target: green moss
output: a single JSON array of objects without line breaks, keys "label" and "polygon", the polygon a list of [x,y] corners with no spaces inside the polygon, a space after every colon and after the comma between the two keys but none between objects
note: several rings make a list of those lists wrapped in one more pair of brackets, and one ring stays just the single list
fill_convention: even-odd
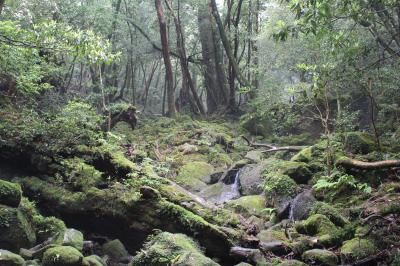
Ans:
[{"label": "green moss", "polygon": [[84,238],[82,232],[79,231],[75,229],[67,229],[64,234],[63,241],[62,245],[63,244],[65,246],[70,246],[75,248],[80,251],[82,251],[83,247]]},{"label": "green moss", "polygon": [[160,266],[177,265],[188,266],[192,265],[207,266],[219,265],[203,255],[198,245],[192,240],[185,235],[181,234],[174,234],[163,232],[149,239],[149,241],[144,245],[144,249],[135,256],[132,263],[133,266],[138,265],[149,265]]},{"label": "green moss", "polygon": [[128,253],[121,241],[117,239],[115,239],[104,244],[102,248],[103,255],[104,254],[109,256],[112,258],[120,258],[128,256]]},{"label": "green moss", "polygon": [[336,235],[338,234],[338,230],[336,226],[324,215],[320,214],[315,214],[311,216],[306,220],[298,223],[296,223],[295,227],[298,232],[312,236],[318,236],[321,244],[325,246],[329,246],[335,244],[336,240]]},{"label": "green moss", "polygon": [[254,195],[250,196],[245,196],[235,200],[233,200],[227,203],[227,206],[232,208],[236,211],[244,214],[247,216],[255,215],[260,217],[263,216],[263,211],[265,208],[265,199],[263,196],[259,195]]},{"label": "green moss", "polygon": [[66,246],[61,246],[59,247],[54,247],[49,249],[44,253],[42,261],[43,266],[82,266],[83,256],[79,251],[72,247]]},{"label": "green moss", "polygon": [[344,242],[341,248],[341,256],[344,260],[349,262],[365,258],[376,253],[377,249],[375,245],[369,240],[367,239],[355,238]]},{"label": "green moss", "polygon": [[20,185],[3,180],[0,179],[0,204],[6,205],[12,207],[18,207],[20,203],[22,195],[22,191]]},{"label": "green moss", "polygon": [[298,183],[307,183],[310,179],[312,176],[312,174],[307,164],[302,162],[288,161],[277,159],[270,159],[266,161],[266,163],[265,174],[269,174],[271,173],[278,172],[284,175],[287,175]]},{"label": "green moss", "polygon": [[0,246],[14,252],[19,252],[19,248],[29,248],[33,246],[36,242],[36,238],[35,233],[26,215],[19,209],[11,208],[6,206],[0,205]]},{"label": "green moss", "polygon": [[312,147],[308,147],[302,150],[294,156],[292,157],[291,161],[297,162],[301,162],[308,163],[313,160],[313,149]]},{"label": "green moss", "polygon": [[37,237],[37,242],[41,243],[45,241],[49,238],[52,237],[56,237],[55,241],[53,242],[60,244],[61,244],[64,234],[66,227],[63,221],[54,217],[45,217],[41,215],[36,215],[34,216],[33,217],[33,221],[35,230]]},{"label": "green moss", "polygon": [[292,197],[296,195],[296,187],[297,185],[295,181],[288,176],[277,172],[279,173],[270,173],[264,176],[265,178],[265,182],[264,191],[266,199],[266,205],[272,207],[273,207],[275,203],[281,200],[285,200]]},{"label": "green moss", "polygon": [[349,152],[351,152],[357,154],[366,154],[376,149],[376,146],[375,141],[373,136],[365,132],[350,132],[345,135],[345,149]]},{"label": "green moss", "polygon": [[61,163],[64,167],[62,175],[64,175],[67,183],[71,185],[74,189],[78,189],[83,190],[95,185],[102,180],[102,173],[94,168],[93,166],[86,163],[83,159],[76,157],[73,158],[62,160]]},{"label": "green moss", "polygon": [[107,265],[103,260],[103,259],[96,255],[90,255],[92,256],[84,257],[82,265],[85,266],[107,266]]},{"label": "green moss", "polygon": [[332,266],[338,265],[338,257],[331,251],[319,249],[314,249],[312,250],[306,251],[302,256],[303,260],[313,265],[317,265]]},{"label": "green moss", "polygon": [[0,249],[0,265],[5,266],[25,266],[25,262],[24,259],[20,256],[9,251]]},{"label": "green moss", "polygon": [[193,191],[199,191],[206,187],[205,183],[208,179],[209,175],[214,172],[214,167],[208,163],[202,162],[190,162],[179,169],[178,174],[174,179],[175,182],[187,189]]},{"label": "green moss", "polygon": [[300,261],[296,260],[288,260],[284,261],[277,265],[280,266],[306,266],[308,265]]},{"label": "green moss", "polygon": [[313,207],[310,214],[312,215],[315,214],[320,214],[324,215],[337,226],[343,226],[350,222],[344,217],[340,214],[339,210],[328,204],[324,202],[316,202]]}]

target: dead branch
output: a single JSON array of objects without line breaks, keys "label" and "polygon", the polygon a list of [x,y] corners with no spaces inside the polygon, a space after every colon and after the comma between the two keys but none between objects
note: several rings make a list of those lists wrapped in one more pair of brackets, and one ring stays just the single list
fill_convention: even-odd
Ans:
[{"label": "dead branch", "polygon": [[396,167],[400,167],[400,160],[389,160],[373,162],[365,162],[345,157],[346,158],[342,158],[337,161],[336,160],[336,165],[338,165],[342,166],[346,168],[354,168],[364,170],[369,170],[382,169]]},{"label": "dead branch", "polygon": [[262,152],[267,153],[281,151],[293,151],[297,152],[302,150],[303,149],[308,147],[306,146],[290,146],[278,147],[271,144],[259,143],[258,143],[251,141],[246,137],[242,135],[241,137],[245,140],[248,145],[249,146],[255,148],[267,148],[269,149]]}]

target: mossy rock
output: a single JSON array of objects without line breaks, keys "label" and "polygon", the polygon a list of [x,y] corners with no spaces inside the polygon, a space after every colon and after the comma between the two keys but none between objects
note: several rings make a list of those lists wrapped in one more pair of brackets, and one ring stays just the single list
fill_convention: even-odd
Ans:
[{"label": "mossy rock", "polygon": [[83,255],[76,249],[72,247],[66,246],[60,246],[58,247],[54,247],[49,249],[44,253],[42,261],[43,266],[82,266],[83,259]]},{"label": "mossy rock", "polygon": [[3,266],[25,266],[25,260],[20,256],[9,251],[0,249],[0,265]]},{"label": "mossy rock", "polygon": [[33,222],[37,238],[37,243],[41,243],[47,240],[52,237],[56,237],[52,243],[61,244],[64,236],[64,233],[66,229],[66,227],[63,221],[55,217],[45,217],[41,215],[34,215],[33,218]]},{"label": "mossy rock", "polygon": [[324,215],[332,222],[337,226],[343,227],[344,226],[349,223],[348,219],[347,219],[343,216],[341,214],[338,209],[335,208],[327,203],[323,202],[319,202],[315,203],[311,211],[311,215],[316,214],[320,214]]},{"label": "mossy rock", "polygon": [[307,251],[302,255],[302,259],[308,263],[312,265],[331,266],[339,265],[338,264],[338,258],[335,253],[331,251],[319,249],[313,249],[308,251]]},{"label": "mossy rock", "polygon": [[107,265],[103,260],[103,259],[96,255],[90,255],[92,256],[84,257],[82,265],[85,266],[107,266]]},{"label": "mossy rock", "polygon": [[290,202],[296,195],[296,189],[297,185],[295,181],[288,176],[278,172],[266,174],[265,179],[264,192],[266,199],[266,206],[275,208],[277,213],[278,217],[282,218],[289,215],[289,208]]},{"label": "mossy rock", "polygon": [[19,252],[19,248],[30,248],[35,244],[36,240],[36,236],[32,226],[27,216],[19,209],[0,205],[0,248],[4,248],[13,252]]},{"label": "mossy rock", "polygon": [[313,157],[313,147],[309,147],[305,148],[291,158],[291,161],[297,162],[301,162],[308,163],[312,161]]},{"label": "mossy rock", "polygon": [[284,175],[287,175],[299,184],[305,184],[310,180],[312,176],[312,172],[310,171],[309,167],[306,163],[293,161],[289,161],[278,159],[270,159],[266,161],[265,173],[267,174],[269,173],[278,172]]},{"label": "mossy rock", "polygon": [[278,266],[306,266],[308,265],[300,261],[296,260],[286,260],[278,264]]},{"label": "mossy rock", "polygon": [[319,236],[319,242],[324,246],[330,246],[335,244],[336,237],[339,233],[339,231],[335,225],[324,215],[320,214],[315,214],[311,216],[306,220],[295,224],[296,229],[299,233],[306,234],[312,236]]},{"label": "mossy rock", "polygon": [[365,132],[350,132],[345,134],[345,148],[347,152],[350,152],[356,154],[367,154],[375,150],[376,148],[376,144],[373,136]]},{"label": "mossy rock", "polygon": [[179,265],[184,266],[198,265],[201,266],[217,266],[218,264],[203,255],[198,245],[190,238],[183,234],[175,234],[164,232],[152,237],[151,237],[142,250],[133,258],[132,266],[150,265],[157,266]]},{"label": "mossy rock", "polygon": [[176,183],[189,190],[192,191],[198,192],[205,188],[210,176],[215,170],[213,166],[205,162],[190,162],[181,167],[178,172],[178,175],[173,179]]},{"label": "mossy rock", "polygon": [[263,172],[266,166],[266,163],[262,162],[261,162],[257,164],[252,164],[244,166],[240,171],[239,180],[240,178],[241,194],[244,195],[260,195],[263,191],[262,185],[263,181]]},{"label": "mossy rock", "polygon": [[271,117],[258,115],[257,114],[251,113],[252,114],[247,114],[241,118],[241,122],[240,124],[242,128],[243,128],[253,135],[266,137],[272,135],[273,131],[273,125],[270,118]]},{"label": "mossy rock", "polygon": [[125,257],[129,255],[125,247],[121,241],[117,239],[105,243],[102,247],[102,253],[105,255],[107,255],[114,259],[119,258]]},{"label": "mossy rock", "polygon": [[0,179],[0,204],[5,205],[12,207],[18,207],[21,201],[22,193],[22,192],[21,188],[19,184],[13,183],[3,180]]},{"label": "mossy rock", "polygon": [[376,247],[372,241],[368,239],[354,238],[352,239],[344,242],[341,248],[340,252],[342,260],[347,262],[351,262],[365,258],[371,255],[373,255],[378,251]]},{"label": "mossy rock", "polygon": [[62,245],[65,246],[70,246],[75,248],[80,251],[82,251],[83,247],[84,238],[82,232],[79,231],[75,229],[67,229],[64,233]]},{"label": "mossy rock", "polygon": [[267,243],[272,242],[281,242],[289,246],[290,244],[290,242],[285,233],[284,230],[276,229],[271,229],[262,230],[257,234],[257,238],[259,238],[261,242]]},{"label": "mossy rock", "polygon": [[245,215],[245,216],[249,216],[254,215],[259,217],[263,216],[263,211],[265,208],[265,200],[264,196],[258,195],[253,195],[251,196],[245,196],[235,200],[233,200],[227,203],[227,206],[232,208],[236,211]]}]

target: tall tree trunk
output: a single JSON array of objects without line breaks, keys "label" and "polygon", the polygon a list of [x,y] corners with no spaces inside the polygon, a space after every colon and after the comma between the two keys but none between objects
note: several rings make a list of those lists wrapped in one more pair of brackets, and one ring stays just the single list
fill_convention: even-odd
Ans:
[{"label": "tall tree trunk", "polygon": [[159,22],[161,42],[162,46],[162,52],[165,66],[166,74],[167,98],[168,107],[168,111],[167,115],[171,117],[176,117],[175,98],[175,94],[173,84],[173,76],[172,65],[170,55],[170,50],[168,42],[167,30],[164,12],[162,5],[161,0],[155,0],[155,5]]},{"label": "tall tree trunk", "polygon": [[0,0],[0,15],[1,15],[3,7],[4,7],[4,4],[5,0]]}]

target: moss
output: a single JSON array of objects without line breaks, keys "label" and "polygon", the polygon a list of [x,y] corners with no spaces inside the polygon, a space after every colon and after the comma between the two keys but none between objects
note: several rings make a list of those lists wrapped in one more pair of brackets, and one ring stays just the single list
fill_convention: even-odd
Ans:
[{"label": "moss", "polygon": [[14,252],[18,252],[20,248],[29,248],[33,246],[36,242],[36,238],[35,233],[26,215],[19,209],[11,208],[6,206],[0,205],[0,246]]},{"label": "moss", "polygon": [[67,229],[64,234],[63,241],[62,245],[63,244],[65,246],[70,246],[75,248],[80,251],[82,251],[83,247],[84,238],[82,232],[79,231],[75,229]]},{"label": "moss", "polygon": [[311,215],[316,214],[320,214],[324,215],[337,226],[343,226],[349,223],[349,221],[344,217],[340,214],[339,210],[328,204],[324,202],[319,202],[315,203],[311,211]]},{"label": "moss", "polygon": [[103,259],[96,255],[90,255],[92,256],[84,257],[82,265],[85,266],[107,266],[107,265],[103,260]]},{"label": "moss", "polygon": [[282,200],[287,200],[287,199],[295,196],[296,192],[296,187],[297,185],[295,181],[288,176],[280,173],[271,173],[266,175],[265,176],[265,182],[264,191],[266,199],[266,205],[270,207],[274,207],[274,204]]},{"label": "moss", "polygon": [[185,165],[179,169],[178,174],[174,179],[175,182],[187,189],[191,191],[199,191],[206,187],[207,177],[214,172],[214,167],[208,163],[202,162],[192,162]]},{"label": "moss", "polygon": [[53,242],[56,243],[61,244],[64,234],[66,227],[63,221],[54,217],[45,217],[41,215],[36,215],[34,216],[33,217],[33,221],[38,243],[41,243],[45,241],[49,238],[52,237],[56,237],[55,241]]},{"label": "moss", "polygon": [[43,266],[82,266],[83,256],[79,251],[72,247],[66,246],[60,246],[58,247],[54,247],[49,249],[44,253],[42,261]]},{"label": "moss", "polygon": [[391,215],[389,214],[394,214],[399,215],[400,213],[400,206],[398,202],[397,203],[393,203],[389,204],[386,206],[382,206],[379,211],[382,216]]},{"label": "moss", "polygon": [[0,179],[0,204],[6,205],[12,207],[18,207],[20,203],[22,195],[22,191],[20,185],[3,180]]},{"label": "moss", "polygon": [[314,214],[306,220],[302,222],[296,223],[295,227],[298,232],[312,236],[318,236],[321,244],[325,246],[330,246],[336,243],[336,236],[339,232],[337,228],[325,215],[319,214]]},{"label": "moss", "polygon": [[227,206],[232,208],[238,212],[241,213],[245,214],[247,216],[255,215],[260,217],[263,216],[263,211],[265,208],[265,199],[263,196],[259,195],[253,195],[251,196],[245,196],[235,200],[233,200],[227,203]]},{"label": "moss", "polygon": [[267,174],[278,172],[282,174],[287,175],[298,183],[306,183],[311,179],[312,175],[312,174],[307,164],[302,162],[288,161],[277,159],[270,159],[266,161],[266,165],[265,172]]},{"label": "moss", "polygon": [[398,182],[387,182],[389,183],[384,183],[380,186],[379,191],[379,193],[383,195],[391,193],[400,193],[400,183]]},{"label": "moss", "polygon": [[315,249],[307,251],[302,255],[303,260],[313,265],[333,266],[338,265],[338,257],[331,251],[319,249]]},{"label": "moss", "polygon": [[102,247],[102,251],[104,255],[107,255],[111,257],[112,258],[120,258],[128,256],[128,253],[121,241],[117,239],[105,243]]},{"label": "moss", "polygon": [[192,240],[185,235],[181,234],[172,234],[167,232],[163,232],[149,239],[149,240],[144,246],[143,250],[136,255],[133,260],[132,265],[151,265],[158,266],[177,265],[186,266],[195,265],[208,266],[219,265],[203,255],[198,245]]},{"label": "moss", "polygon": [[286,260],[277,265],[280,266],[306,266],[308,265],[300,261],[296,260]]},{"label": "moss", "polygon": [[5,266],[24,266],[25,264],[25,263],[24,259],[20,256],[9,251],[0,249],[0,265]]},{"label": "moss", "polygon": [[312,161],[313,153],[313,149],[312,147],[308,147],[302,150],[294,156],[292,157],[291,161],[297,162],[301,162],[308,163]]},{"label": "moss", "polygon": [[376,149],[376,146],[375,141],[373,136],[365,132],[350,132],[345,135],[345,149],[349,152],[351,152],[357,154],[366,154],[371,152]]},{"label": "moss", "polygon": [[344,242],[342,246],[340,251],[342,259],[345,261],[349,262],[365,258],[376,253],[377,249],[373,242],[367,239],[355,238],[352,239]]},{"label": "moss", "polygon": [[80,158],[75,157],[70,159],[62,160],[61,163],[64,167],[62,174],[65,176],[65,183],[67,183],[77,190],[84,190],[92,186],[94,186],[102,180],[102,173],[96,169],[91,165],[87,164],[84,160]]}]

